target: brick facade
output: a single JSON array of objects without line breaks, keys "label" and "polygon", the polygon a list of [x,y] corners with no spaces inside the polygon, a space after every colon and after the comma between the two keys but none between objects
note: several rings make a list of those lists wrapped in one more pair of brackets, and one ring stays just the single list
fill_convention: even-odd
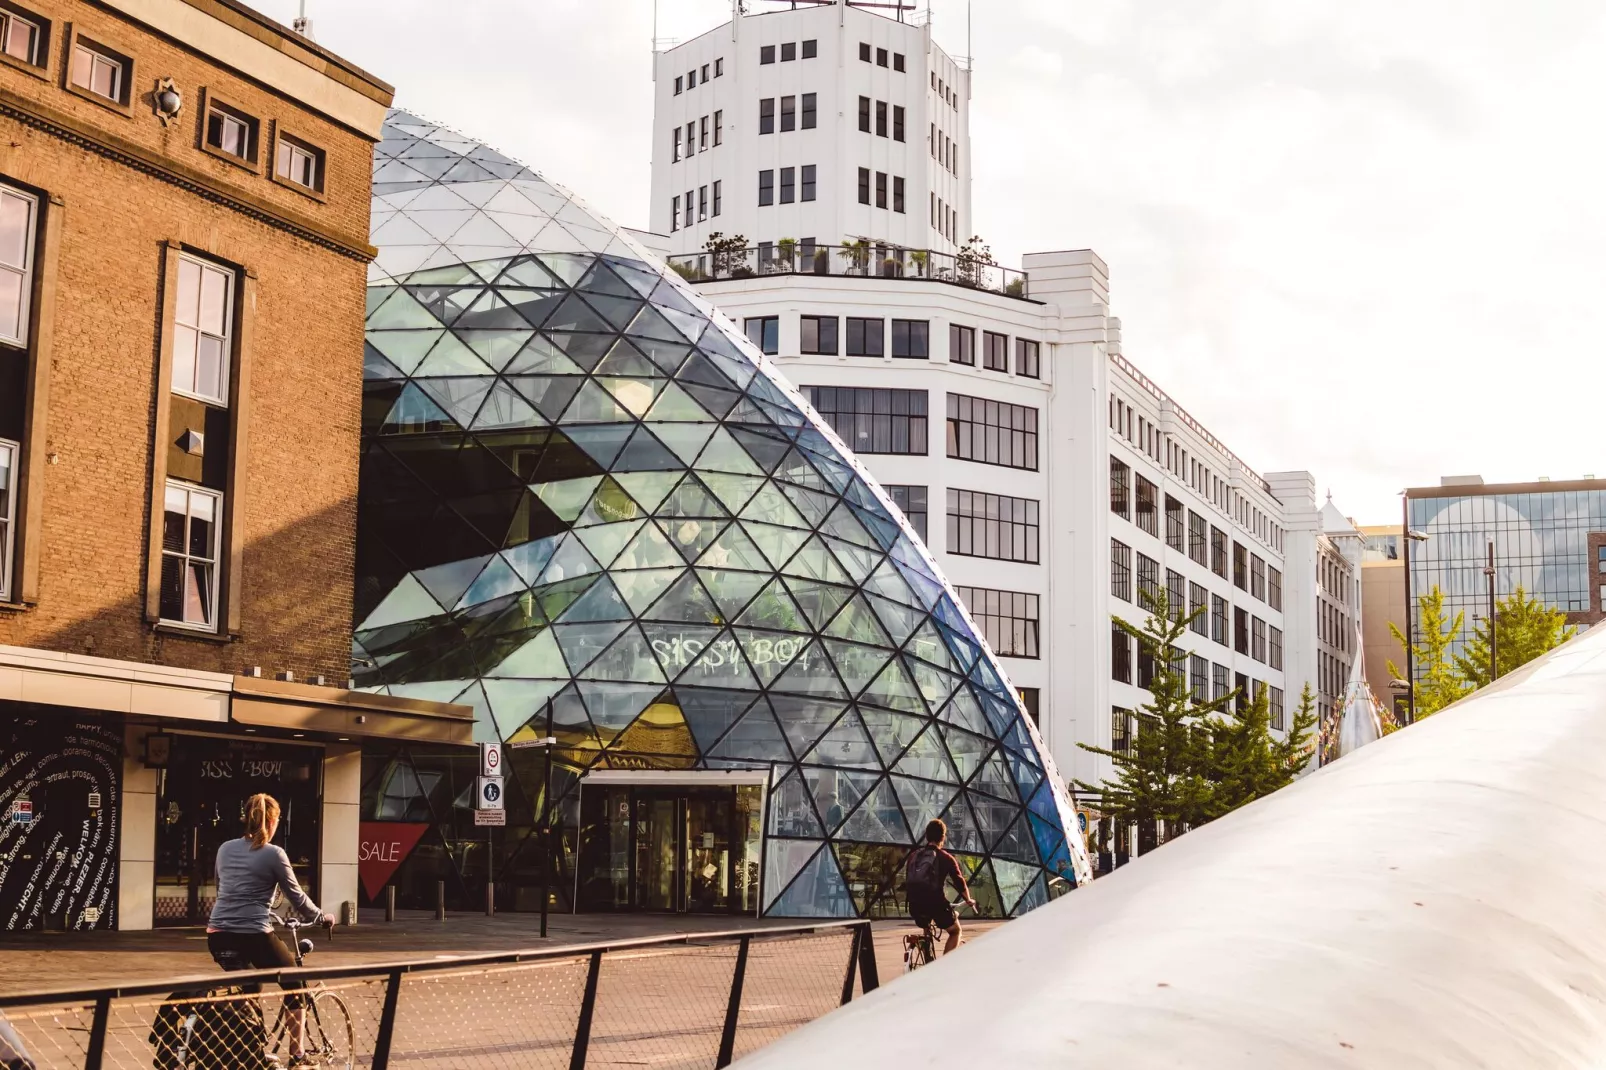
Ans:
[{"label": "brick facade", "polygon": [[[47,435],[27,474],[42,483],[41,507],[30,528],[38,558],[36,602],[0,607],[0,643],[231,673],[252,665],[343,681],[348,676],[366,263],[372,148],[371,138],[99,5],[41,0],[30,8],[52,21],[48,67],[38,76],[9,63],[0,67],[0,178],[59,201],[60,251],[51,276],[35,283],[55,286]],[[165,251],[170,242],[237,267],[255,280],[255,310],[250,315],[251,371],[245,413],[239,624],[234,636],[172,635],[146,620],[155,420],[165,383],[159,382]],[[68,25],[134,58],[131,101],[126,114],[64,90],[63,53]],[[201,150],[203,88],[261,120],[260,174]],[[325,198],[314,198],[271,180],[271,129],[278,123],[327,151]],[[161,78],[172,78],[186,102],[180,116],[164,128],[154,111],[151,93]],[[367,95],[388,102],[388,87],[371,82]]]}]

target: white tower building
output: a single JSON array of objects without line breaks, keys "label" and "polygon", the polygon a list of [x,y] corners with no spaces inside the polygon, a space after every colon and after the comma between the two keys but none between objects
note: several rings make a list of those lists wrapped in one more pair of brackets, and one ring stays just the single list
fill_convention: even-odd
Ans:
[{"label": "white tower building", "polygon": [[745,236],[756,249],[790,237],[804,246],[834,249],[844,240],[952,253],[970,235],[969,72],[932,42],[931,26],[893,19],[845,0],[798,0],[791,9],[734,15],[729,23],[655,56],[655,106],[651,230],[670,235],[672,253],[700,251],[710,233]]},{"label": "white tower building", "polygon": [[[959,250],[969,230],[968,74],[932,41],[930,31],[848,3],[823,1],[795,9],[745,16],[656,57],[658,118],[653,171],[653,227],[669,234],[672,263],[773,358],[904,509],[991,644],[1066,776],[1092,782],[1110,774],[1110,763],[1077,745],[1122,748],[1147,697],[1148,660],[1111,617],[1142,625],[1145,588],[1201,613],[1186,638],[1189,677],[1200,696],[1269,690],[1274,729],[1284,729],[1306,679],[1317,685],[1317,536],[1324,532],[1308,472],[1263,478],[1124,356],[1103,259],[1088,250],[1028,254],[1020,272],[981,262]],[[905,212],[877,204],[882,174],[903,179]],[[904,142],[878,132],[881,103],[904,109]],[[710,254],[704,243],[713,231],[747,236],[749,247]],[[911,200],[915,193],[954,215],[953,225],[933,226]],[[1289,560],[1290,514],[1307,537]],[[870,206],[858,197],[860,168],[870,171]],[[804,166],[813,167],[811,196],[802,197]],[[861,129],[861,99],[869,100],[870,131]]]}]

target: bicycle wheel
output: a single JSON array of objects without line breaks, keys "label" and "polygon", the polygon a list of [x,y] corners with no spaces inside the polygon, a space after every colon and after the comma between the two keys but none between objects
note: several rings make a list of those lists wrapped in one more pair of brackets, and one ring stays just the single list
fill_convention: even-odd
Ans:
[{"label": "bicycle wheel", "polygon": [[310,1019],[307,1024],[307,1055],[320,1060],[325,1070],[355,1070],[355,1038],[354,1027],[349,1010],[342,997],[332,991],[320,991],[313,997]]}]

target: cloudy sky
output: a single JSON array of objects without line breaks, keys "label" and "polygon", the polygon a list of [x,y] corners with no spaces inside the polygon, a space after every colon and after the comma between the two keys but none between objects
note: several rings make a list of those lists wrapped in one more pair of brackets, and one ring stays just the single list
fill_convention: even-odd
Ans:
[{"label": "cloudy sky", "polygon": [[[1598,105],[1606,96],[1606,6],[1581,0],[986,0],[974,12],[975,226],[1006,264],[1034,248],[1094,248],[1110,263],[1113,311],[1123,319],[1125,353],[1251,464],[1264,471],[1305,467],[1361,523],[1398,520],[1400,489],[1467,472],[1502,481],[1606,475],[1593,398],[1605,399],[1606,188]],[[645,224],[650,160],[652,0],[307,0],[319,41],[398,86],[398,102],[517,155],[625,225]],[[688,39],[729,18],[729,0],[659,0],[660,37]],[[952,54],[965,53],[965,0],[931,0],[938,41]],[[299,0],[255,0],[265,12],[288,23]]]}]

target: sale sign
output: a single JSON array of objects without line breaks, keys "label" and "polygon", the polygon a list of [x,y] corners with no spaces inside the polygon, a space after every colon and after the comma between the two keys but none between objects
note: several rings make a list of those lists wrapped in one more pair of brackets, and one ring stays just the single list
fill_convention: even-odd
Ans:
[{"label": "sale sign", "polygon": [[359,830],[359,876],[365,893],[370,900],[376,899],[396,870],[409,855],[429,827],[426,823],[379,822],[361,822]]}]

